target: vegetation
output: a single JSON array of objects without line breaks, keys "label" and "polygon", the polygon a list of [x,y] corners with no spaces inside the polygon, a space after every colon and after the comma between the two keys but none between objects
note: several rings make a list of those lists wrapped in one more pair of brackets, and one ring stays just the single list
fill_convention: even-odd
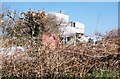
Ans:
[{"label": "vegetation", "polygon": [[36,78],[53,79],[61,79],[65,78],[70,79],[78,79],[82,77],[86,79],[93,78],[102,77],[106,79],[109,77],[114,77],[119,79],[120,77],[120,52],[120,46],[119,48],[120,42],[119,43],[120,37],[116,34],[120,31],[119,28],[117,30],[113,30],[107,33],[102,40],[96,44],[86,43],[82,43],[76,42],[76,46],[72,44],[67,46],[68,45],[64,46],[60,45],[57,50],[51,50],[49,49],[45,50],[41,48],[42,46],[40,39],[41,39],[41,34],[46,32],[51,33],[55,33],[55,34],[59,33],[58,27],[62,22],[63,21],[59,22],[56,21],[56,17],[51,15],[46,15],[44,11],[36,11],[28,10],[30,11],[20,13],[20,15],[15,11],[14,10],[12,14],[9,9],[4,16],[2,13],[1,23],[3,30],[3,36],[5,37],[1,38],[1,40],[5,39],[2,41],[3,45],[2,47],[19,46],[24,46],[28,48],[23,52],[17,50],[14,54],[10,56],[6,55],[2,55],[2,75],[3,79],[6,78],[15,79],[19,78],[21,79],[25,78],[32,79]]}]

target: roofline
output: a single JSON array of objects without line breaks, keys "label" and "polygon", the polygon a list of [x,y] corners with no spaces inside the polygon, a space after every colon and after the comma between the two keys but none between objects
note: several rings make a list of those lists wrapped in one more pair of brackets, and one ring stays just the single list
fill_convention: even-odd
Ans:
[{"label": "roofline", "polygon": [[[46,12],[50,13],[49,12],[59,13],[61,12],[51,11],[44,11]],[[68,14],[62,13],[61,14],[67,15],[70,16]]]}]

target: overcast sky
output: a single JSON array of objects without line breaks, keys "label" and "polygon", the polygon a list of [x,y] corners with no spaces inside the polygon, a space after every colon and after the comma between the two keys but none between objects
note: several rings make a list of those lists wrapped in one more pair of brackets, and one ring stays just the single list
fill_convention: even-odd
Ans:
[{"label": "overcast sky", "polygon": [[78,21],[84,24],[85,24],[85,33],[88,35],[92,36],[94,33],[96,28],[98,17],[100,16],[97,29],[98,32],[102,32],[103,33],[111,29],[119,27],[118,26],[118,3],[116,2],[15,2],[17,3],[13,2],[11,2],[3,3],[5,2],[1,3],[5,6],[10,6],[10,9],[15,10],[22,11],[26,11],[30,9],[30,8],[33,9],[40,9],[44,8],[45,11],[58,11],[62,10],[64,13],[69,15],[70,17],[70,21]]}]

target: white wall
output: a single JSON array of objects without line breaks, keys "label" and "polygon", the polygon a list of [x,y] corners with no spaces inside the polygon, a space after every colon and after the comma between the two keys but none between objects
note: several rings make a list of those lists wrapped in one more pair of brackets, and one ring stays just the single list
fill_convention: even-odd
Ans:
[{"label": "white wall", "polygon": [[69,36],[67,37],[72,36],[77,33],[83,33],[84,35],[84,28],[85,28],[84,24],[80,23],[81,22],[77,22],[76,21],[75,26],[76,27],[70,26],[70,24],[67,26],[62,27],[60,28],[61,32],[61,35],[62,37]]},{"label": "white wall", "polygon": [[[74,27],[75,29],[80,30],[75,33],[84,33],[85,25],[79,22],[74,22],[76,21],[72,22],[69,22],[68,26]],[[75,27],[74,25],[75,23]]]},{"label": "white wall", "polygon": [[78,29],[79,29],[79,33],[84,33],[85,25],[79,22],[75,22],[75,28]]}]

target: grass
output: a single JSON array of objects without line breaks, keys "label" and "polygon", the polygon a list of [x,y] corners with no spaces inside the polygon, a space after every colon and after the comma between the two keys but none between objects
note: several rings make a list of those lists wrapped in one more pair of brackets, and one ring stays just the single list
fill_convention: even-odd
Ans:
[{"label": "grass", "polygon": [[112,79],[114,78],[115,79],[120,79],[120,71],[114,71],[110,72],[109,70],[104,70],[100,71],[93,71],[92,74],[87,74],[85,75],[86,79],[88,77],[100,78],[105,79],[113,78]]},{"label": "grass", "polygon": [[[109,70],[101,70],[103,71],[98,72],[100,71],[94,71],[90,74],[91,73],[88,73],[82,77],[76,76],[69,73],[62,73],[64,74],[60,73],[59,73],[55,75],[56,74],[46,73],[47,74],[43,77],[41,78],[43,79],[82,79],[80,78],[85,79],[96,79],[100,78],[105,79],[120,79],[120,71],[114,71],[110,72]],[[19,77],[10,75],[12,76],[8,77],[1,78],[3,79],[39,79],[35,77],[36,76],[26,77]]]}]

